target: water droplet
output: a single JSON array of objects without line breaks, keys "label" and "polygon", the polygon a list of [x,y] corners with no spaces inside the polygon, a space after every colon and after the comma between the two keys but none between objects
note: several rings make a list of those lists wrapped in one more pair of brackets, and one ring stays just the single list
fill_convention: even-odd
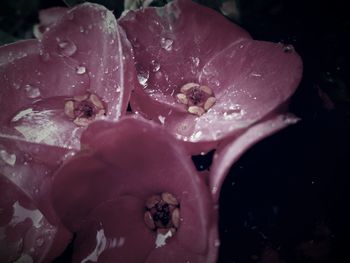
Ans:
[{"label": "water droplet", "polygon": [[200,59],[197,57],[191,57],[191,60],[193,64],[194,64],[197,68],[200,62]]},{"label": "water droplet", "polygon": [[153,67],[152,71],[155,72],[159,71],[160,67],[159,61],[158,63],[156,60],[152,60],[151,63]]},{"label": "water droplet", "polygon": [[82,26],[80,26],[79,31],[82,33],[84,33],[85,30],[84,29]]},{"label": "water droplet", "polygon": [[294,51],[294,47],[291,45],[283,45],[283,52],[288,53],[292,53]]},{"label": "water droplet", "polygon": [[250,76],[255,77],[261,77],[262,75],[258,73],[254,72],[253,71],[250,75]]},{"label": "water droplet", "polygon": [[172,50],[172,46],[174,41],[172,39],[162,38],[161,39],[161,47],[167,51],[171,51]]},{"label": "water droplet", "polygon": [[44,242],[44,238],[42,237],[38,237],[35,241],[36,246],[41,247],[43,246]]},{"label": "water droplet", "polygon": [[197,141],[201,138],[202,134],[202,131],[199,131],[195,132],[195,133],[191,135],[190,140],[193,141]]},{"label": "water droplet", "polygon": [[243,115],[243,111],[240,107],[239,105],[231,105],[228,110],[224,112],[223,116],[225,120],[231,120],[235,118],[236,119],[242,116]]},{"label": "water droplet", "polygon": [[58,43],[59,51],[59,53],[63,55],[64,56],[68,57],[72,56],[77,50],[77,48],[76,46],[73,42],[69,41],[63,41]]},{"label": "water droplet", "polygon": [[160,123],[164,125],[165,121],[165,117],[160,115],[159,114],[158,118],[160,122]]},{"label": "water droplet", "polygon": [[144,86],[146,86],[146,84],[149,78],[149,72],[147,71],[140,71],[137,76],[138,78],[139,83]]},{"label": "water droplet", "polygon": [[86,68],[84,66],[80,66],[76,68],[76,73],[80,75],[87,73],[86,72]]},{"label": "water droplet", "polygon": [[41,94],[39,88],[29,85],[25,85],[25,87],[26,95],[30,98],[36,98],[40,96]]},{"label": "water droplet", "polygon": [[14,166],[14,165],[16,162],[16,155],[14,154],[10,154],[4,150],[1,150],[0,152],[0,156],[3,160],[3,161],[9,165]]}]

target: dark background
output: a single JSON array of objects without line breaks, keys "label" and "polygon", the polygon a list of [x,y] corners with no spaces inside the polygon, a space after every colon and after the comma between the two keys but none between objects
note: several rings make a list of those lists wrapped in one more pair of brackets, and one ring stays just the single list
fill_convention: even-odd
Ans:
[{"label": "dark background", "polygon": [[[290,111],[300,117],[302,121],[260,142],[250,149],[231,169],[225,181],[220,198],[220,220],[219,224],[221,244],[218,262],[234,262],[238,263],[251,262],[273,263],[290,262],[329,262],[335,263],[350,262],[349,249],[349,201],[350,173],[348,167],[350,163],[350,93],[349,83],[350,17],[343,1],[289,0],[237,0],[238,13],[229,19],[239,24],[249,32],[255,39],[292,44],[303,59],[304,65],[303,79],[298,90],[291,100]],[[83,1],[69,0],[64,1],[26,0],[0,0],[0,45],[21,39],[32,37],[32,25],[37,22],[37,13],[39,9],[66,4],[73,5]],[[192,157],[199,169],[205,169],[210,165],[213,152],[205,156]],[[96,1],[115,11],[117,17],[123,10],[122,1]],[[199,0],[198,2],[218,10],[222,1]],[[70,249],[56,262],[67,262],[71,249]],[[156,1],[155,5],[162,5],[164,1]]]}]

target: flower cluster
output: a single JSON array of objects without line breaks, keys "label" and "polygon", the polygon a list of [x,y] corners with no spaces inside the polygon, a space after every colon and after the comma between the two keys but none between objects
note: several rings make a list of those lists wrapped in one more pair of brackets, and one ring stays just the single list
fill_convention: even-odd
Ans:
[{"label": "flower cluster", "polygon": [[[34,28],[36,39],[26,40],[0,47],[0,187],[0,262],[50,262],[61,253],[73,239],[73,262],[193,262],[216,262],[219,243],[217,225],[217,204],[221,186],[228,170],[244,151],[257,141],[297,121],[297,118],[286,112],[288,100],[295,90],[301,78],[302,66],[301,60],[291,46],[253,40],[248,33],[214,11],[187,0],[176,0],[163,7],[157,8],[149,7],[127,13],[117,20],[111,11],[97,4],[85,3],[72,8],[51,8],[40,12],[40,24]],[[190,156],[216,149],[210,173],[201,174],[195,169]]]}]

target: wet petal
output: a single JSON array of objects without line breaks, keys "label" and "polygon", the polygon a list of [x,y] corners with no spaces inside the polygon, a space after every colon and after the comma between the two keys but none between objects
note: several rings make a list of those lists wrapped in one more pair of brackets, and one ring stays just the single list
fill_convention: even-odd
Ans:
[{"label": "wet petal", "polygon": [[39,13],[39,19],[40,23],[39,24],[34,26],[34,34],[37,38],[41,39],[42,38],[42,34],[51,26],[60,20],[66,13],[69,9],[65,7],[53,7],[48,9],[40,10]]},{"label": "wet petal", "polygon": [[[133,110],[157,122],[161,122],[169,131],[185,142],[186,146],[191,154],[196,154],[215,148],[220,141],[227,137],[238,133],[260,120],[286,101],[294,92],[301,78],[302,66],[301,60],[292,47],[252,40],[246,32],[228,21],[222,16],[212,10],[203,7],[189,1],[178,0],[171,3],[162,8],[153,8],[129,13],[120,20],[134,48],[139,80],[142,87],[137,87],[131,99],[131,105]],[[213,97],[208,103],[188,107],[187,102],[189,98],[184,98],[181,87],[189,82],[209,87],[213,93]]]},{"label": "wet petal", "polygon": [[50,201],[51,181],[54,173],[64,160],[74,155],[74,151],[70,151],[66,149],[39,144],[35,144],[11,138],[6,138],[0,137],[0,173],[17,186],[22,191],[26,194],[48,219],[52,223],[59,223],[59,219],[53,209]]},{"label": "wet petal", "polygon": [[66,229],[59,225],[51,224],[47,219],[28,197],[22,192],[10,181],[0,173],[0,258],[1,262],[13,262],[17,260],[27,262],[50,262],[61,253],[69,242],[71,235]]},{"label": "wet petal", "polygon": [[[43,52],[48,54],[53,57],[60,56],[65,56],[78,63],[78,74],[88,75],[90,81],[90,85],[87,90],[92,93],[97,94],[103,101],[109,105],[107,114],[112,119],[117,119],[123,114],[126,109],[132,85],[130,82],[134,81],[134,71],[130,44],[126,37],[124,32],[118,25],[113,13],[102,6],[96,4],[86,3],[74,8],[68,11],[66,15],[62,17],[60,21],[43,36],[42,44]],[[72,52],[72,45],[75,46],[76,51]]]},{"label": "wet petal", "polygon": [[[80,134],[84,128],[77,125],[64,111],[66,102],[77,96],[94,94],[106,105],[105,118],[115,120],[125,113],[133,79],[133,64],[131,60],[131,50],[122,30],[116,25],[116,21],[112,13],[103,7],[91,4],[86,4],[75,7],[55,22],[42,36],[42,41],[30,40],[6,46],[0,48],[0,80],[2,84],[2,92],[0,96],[2,113],[0,119],[2,134],[18,136],[28,141],[60,146],[68,148],[78,148]],[[82,28],[86,28],[85,32],[80,32]]]},{"label": "wet petal", "polygon": [[75,252],[73,262],[88,262],[88,260],[106,262],[112,261],[117,262],[143,262],[156,243],[152,231],[145,227],[143,219],[144,205],[144,201],[131,196],[124,196],[112,201],[108,201],[100,205],[90,214],[82,227],[77,234],[77,239],[75,245]]},{"label": "wet petal", "polygon": [[[178,241],[187,252],[205,255],[208,251],[209,230],[215,227],[213,206],[207,188],[202,180],[197,174],[189,158],[173,138],[157,125],[140,119],[130,117],[113,124],[107,124],[103,122],[92,123],[82,137],[82,142],[86,150],[85,154],[77,155],[75,159],[65,165],[55,177],[54,184],[54,202],[58,212],[63,219],[64,223],[74,230],[79,229],[83,221],[94,208],[104,201],[113,199],[118,200],[119,196],[129,195],[145,201],[152,195],[167,192],[172,193],[180,203],[181,223],[176,235]],[[90,128],[95,135],[91,136]],[[143,221],[143,212],[140,217]],[[65,196],[60,194],[65,191]],[[148,229],[145,223],[144,227]]]},{"label": "wet petal", "polygon": [[209,177],[209,182],[213,197],[215,201],[218,201],[222,184],[230,168],[239,158],[243,153],[253,145],[264,138],[269,136],[286,127],[297,122],[299,120],[295,116],[288,114],[275,114],[269,118],[251,127],[236,138],[230,140],[224,141],[217,150],[215,154]]}]

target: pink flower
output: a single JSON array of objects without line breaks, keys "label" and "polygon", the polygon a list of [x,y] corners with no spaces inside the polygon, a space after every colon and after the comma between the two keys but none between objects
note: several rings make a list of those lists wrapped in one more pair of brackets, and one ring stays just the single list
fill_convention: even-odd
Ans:
[{"label": "pink flower", "polygon": [[198,175],[182,148],[177,144],[175,139],[156,124],[137,118],[129,117],[121,120],[117,123],[99,122],[90,125],[83,135],[82,144],[86,150],[77,155],[56,174],[53,184],[53,200],[55,208],[66,226],[77,234],[73,262],[85,262],[89,260],[105,262],[165,262],[211,262],[215,261],[218,246],[217,235],[216,216],[210,194],[203,180]]},{"label": "pink flower", "polygon": [[61,160],[71,155],[73,153],[65,149],[56,147],[30,143],[18,140],[8,139],[0,137],[0,245],[0,262],[13,262],[17,261],[32,262],[50,262],[61,253],[69,243],[71,238],[71,234],[61,223],[59,218],[53,208],[49,198],[53,173],[61,163]]},{"label": "pink flower", "polygon": [[246,31],[231,23],[215,11],[186,0],[176,0],[161,8],[149,8],[136,11],[131,11],[121,18],[120,22],[133,46],[140,85],[136,87],[131,99],[131,106],[134,112],[138,112],[148,118],[161,123],[172,133],[185,143],[190,153],[195,154],[216,148],[219,142],[229,138],[233,139],[250,127],[256,124],[268,116],[288,100],[295,90],[301,78],[302,66],[301,60],[291,46],[252,40]]},{"label": "pink flower", "polygon": [[53,9],[58,12],[50,22],[48,18],[49,11],[43,12],[41,17],[42,25],[45,29],[39,40],[27,40],[4,46],[0,48],[0,72],[1,90],[0,97],[2,113],[0,119],[1,128],[0,133],[7,136],[15,136],[28,141],[53,145],[69,148],[79,148],[79,137],[85,126],[96,119],[117,120],[125,113],[133,81],[134,71],[130,46],[123,31],[118,25],[112,12],[101,6],[87,3],[69,10]]}]

